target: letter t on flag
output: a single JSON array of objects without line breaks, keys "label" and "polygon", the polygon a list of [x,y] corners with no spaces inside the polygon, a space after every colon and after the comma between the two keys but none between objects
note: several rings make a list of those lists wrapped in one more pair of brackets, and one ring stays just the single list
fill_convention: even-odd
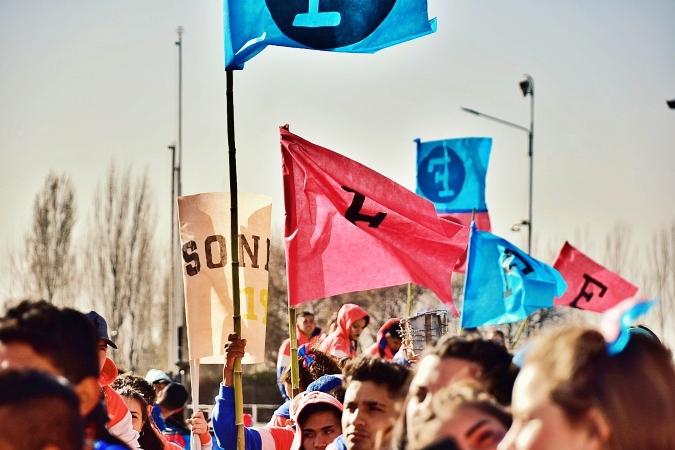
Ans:
[{"label": "letter t on flag", "polygon": [[565,295],[555,300],[555,306],[563,305],[596,312],[604,312],[619,303],[636,295],[639,288],[615,273],[597,263],[567,242],[565,242],[554,263],[554,267],[559,271],[567,283],[569,287]]},{"label": "letter t on flag", "polygon": [[269,45],[339,52],[360,53],[369,53],[432,33],[436,31],[436,19],[429,20],[427,10],[427,0],[370,0],[366,1],[304,0],[223,0],[224,14],[224,33],[225,69],[242,70],[245,62],[254,57]]},{"label": "letter t on flag", "polygon": [[285,237],[289,303],[294,305],[335,295],[414,282],[430,289],[457,315],[451,296],[451,277],[456,261],[466,249],[469,229],[438,217],[433,204],[373,170],[334,152],[311,143],[281,128],[281,143],[286,220]]},{"label": "letter t on flag", "polygon": [[[417,181],[416,192],[434,203],[437,211],[441,217],[468,227],[474,220],[479,231],[492,231],[485,198],[486,175],[491,151],[492,138],[459,138],[425,142],[417,138]],[[466,255],[463,255],[455,268],[455,272],[464,273],[466,269]]]}]

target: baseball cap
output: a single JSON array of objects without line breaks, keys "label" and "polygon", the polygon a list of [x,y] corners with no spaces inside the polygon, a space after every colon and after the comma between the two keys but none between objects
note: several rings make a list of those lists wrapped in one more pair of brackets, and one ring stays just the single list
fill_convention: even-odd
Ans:
[{"label": "baseball cap", "polygon": [[165,381],[171,383],[172,381],[170,377],[164,372],[158,369],[150,369],[147,373],[145,379],[148,383],[153,384],[161,381]]},{"label": "baseball cap", "polygon": [[109,338],[108,332],[108,328],[106,320],[99,314],[93,310],[85,314],[92,322],[96,328],[100,339],[105,341],[108,345],[115,349],[118,349],[117,345]]}]

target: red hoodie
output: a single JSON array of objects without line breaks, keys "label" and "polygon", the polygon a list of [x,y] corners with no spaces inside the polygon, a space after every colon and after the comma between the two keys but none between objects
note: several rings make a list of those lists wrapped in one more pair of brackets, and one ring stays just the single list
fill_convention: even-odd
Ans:
[{"label": "red hoodie", "polygon": [[131,417],[129,410],[120,395],[115,392],[109,385],[115,380],[118,374],[118,370],[115,364],[110,358],[106,358],[104,365],[99,377],[99,383],[104,392],[108,415],[110,419],[107,423],[107,427],[112,434],[119,438],[132,448],[140,448],[138,441],[138,433],[132,428]]},{"label": "red hoodie", "polygon": [[401,319],[397,318],[390,319],[379,329],[375,343],[373,344],[364,351],[364,355],[380,357],[386,360],[393,360],[394,354],[389,348],[386,343],[385,335],[388,329],[395,324],[400,323]]},{"label": "red hoodie", "polygon": [[352,343],[350,339],[350,331],[353,324],[359,320],[365,318],[367,326],[369,321],[369,317],[366,311],[357,305],[348,303],[342,306],[338,312],[337,329],[326,338],[321,345],[319,349],[323,351],[339,358],[346,357],[353,358],[357,356],[356,348]]}]

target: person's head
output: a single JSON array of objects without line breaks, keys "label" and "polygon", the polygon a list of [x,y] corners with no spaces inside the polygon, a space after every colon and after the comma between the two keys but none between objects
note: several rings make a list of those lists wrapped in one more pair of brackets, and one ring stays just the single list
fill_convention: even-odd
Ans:
[{"label": "person's head", "polygon": [[502,404],[506,405],[510,404],[512,387],[518,370],[516,366],[512,364],[512,355],[503,347],[488,340],[453,336],[442,339],[434,346],[425,351],[415,369],[415,373],[410,385],[405,414],[407,423],[413,422],[429,408],[437,391],[452,383],[463,380],[475,380],[481,383],[487,391]]},{"label": "person's head", "polygon": [[325,393],[315,391],[306,393],[300,401],[296,414],[297,432],[298,437],[301,441],[301,446],[296,438],[293,443],[292,450],[311,450],[318,449],[322,450],[338,436],[341,434],[341,426],[342,406],[339,401]]},{"label": "person's head", "polygon": [[167,385],[172,382],[171,378],[164,372],[158,369],[150,369],[146,375],[145,380],[153,386],[155,390],[156,398],[160,397],[162,392]]},{"label": "person's head", "polygon": [[55,376],[63,376],[73,385],[80,402],[80,414],[86,416],[95,409],[101,398],[100,387],[98,383],[99,367],[97,352],[98,335],[90,320],[81,312],[68,308],[61,309],[43,300],[37,301],[25,300],[8,310],[0,320],[0,372],[13,369],[28,368],[39,370]]},{"label": "person's head", "polygon": [[314,314],[308,311],[303,311],[297,316],[296,321],[298,329],[307,337],[310,338],[316,328],[316,324]]},{"label": "person's head", "polygon": [[84,422],[79,411],[79,399],[68,382],[63,378],[55,377],[38,370],[10,370],[0,373],[0,448],[4,450],[81,450],[84,442]]},{"label": "person's head", "polygon": [[579,448],[615,450],[642,448],[653,450],[675,449],[675,374],[671,352],[657,342],[643,335],[632,335],[625,349],[617,354],[608,354],[606,341],[600,332],[580,327],[556,331],[540,340],[525,356],[525,363],[514,385],[512,410],[514,421],[499,450],[544,450],[554,448]]},{"label": "person's head", "polygon": [[348,450],[360,450],[380,448],[385,448],[405,395],[407,381],[410,373],[407,368],[392,362],[377,358],[361,357],[348,362],[343,369],[345,386],[344,411],[342,417],[342,427],[345,442]]},{"label": "person's head", "polygon": [[391,352],[395,354],[400,348],[402,344],[401,329],[400,321],[394,323],[389,327],[387,329],[384,335],[384,338],[386,342],[386,346],[389,348]]},{"label": "person's head", "polygon": [[[301,359],[299,363],[299,392],[304,392],[311,383],[317,380],[324,375],[331,374],[340,374],[341,372],[338,362],[334,357],[314,347],[309,347],[307,351],[310,358]],[[291,385],[291,368],[289,364],[284,370],[280,376],[280,381],[286,385]]]},{"label": "person's head", "polygon": [[337,329],[337,323],[338,315],[335,311],[330,317],[326,325],[326,332],[329,334],[333,332]]},{"label": "person's head", "polygon": [[157,405],[161,408],[163,417],[167,417],[181,411],[187,403],[189,396],[188,392],[184,385],[175,382],[169,384],[165,387],[157,401]]},{"label": "person's head", "polygon": [[99,314],[95,311],[92,310],[85,314],[92,322],[96,329],[99,337],[98,344],[98,351],[99,367],[102,371],[106,361],[108,346],[117,349],[117,345],[109,338],[108,331],[108,326],[106,320]]},{"label": "person's head", "polygon": [[145,402],[149,405],[154,404],[157,398],[156,393],[153,386],[149,383],[143,377],[132,372],[126,372],[128,373],[120,374],[109,386],[116,391],[118,391],[126,387],[130,388],[142,396]]},{"label": "person's head", "polygon": [[[482,386],[471,380],[450,385],[438,391],[431,403],[430,408],[411,422],[407,423],[407,450],[419,450],[443,438],[452,438],[461,450],[496,450],[497,446],[506,433],[512,422],[511,415],[488,394],[484,390]],[[399,424],[403,423],[402,419]]]},{"label": "person's head", "polygon": [[343,305],[338,312],[338,328],[343,336],[353,341],[357,342],[365,327],[368,325],[370,318],[366,311],[357,305],[349,303]]},{"label": "person's head", "polygon": [[153,427],[153,423],[151,415],[152,406],[148,404],[143,395],[139,392],[132,388],[129,384],[114,389],[121,396],[131,415],[133,429],[139,433],[139,437],[138,442],[142,449],[147,450],[162,450],[164,446],[161,440],[157,435]]}]

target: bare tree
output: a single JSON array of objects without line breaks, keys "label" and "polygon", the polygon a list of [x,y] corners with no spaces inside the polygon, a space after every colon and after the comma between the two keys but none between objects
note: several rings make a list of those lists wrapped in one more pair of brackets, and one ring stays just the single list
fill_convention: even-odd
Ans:
[{"label": "bare tree", "polygon": [[612,229],[606,236],[605,241],[605,246],[604,263],[610,269],[622,275],[627,276],[625,275],[635,268],[630,266],[631,258],[631,230],[625,223],[617,222]]},{"label": "bare tree", "polygon": [[154,235],[155,219],[153,204],[146,174],[132,180],[129,168],[121,173],[112,163],[105,182],[99,185],[94,194],[94,202],[90,221],[87,251],[89,291],[92,301],[106,319],[120,349],[115,355],[116,362],[125,368],[137,370],[142,353],[150,350],[152,338],[153,308],[160,300],[163,290],[158,275],[160,261],[157,257]]},{"label": "bare tree", "polygon": [[30,231],[26,233],[24,240],[25,251],[22,256],[24,260],[11,263],[21,279],[24,291],[64,306],[73,306],[75,300],[74,295],[78,278],[75,253],[72,248],[72,238],[76,215],[75,191],[71,179],[64,174],[59,176],[51,172],[47,175],[43,188],[36,194],[33,206],[33,218]]},{"label": "bare tree", "polygon": [[660,335],[665,337],[669,322],[675,312],[675,222],[669,226],[656,231],[648,248],[648,257],[647,272],[643,274],[644,291],[647,295],[659,297],[660,302],[652,315],[660,331]]}]

